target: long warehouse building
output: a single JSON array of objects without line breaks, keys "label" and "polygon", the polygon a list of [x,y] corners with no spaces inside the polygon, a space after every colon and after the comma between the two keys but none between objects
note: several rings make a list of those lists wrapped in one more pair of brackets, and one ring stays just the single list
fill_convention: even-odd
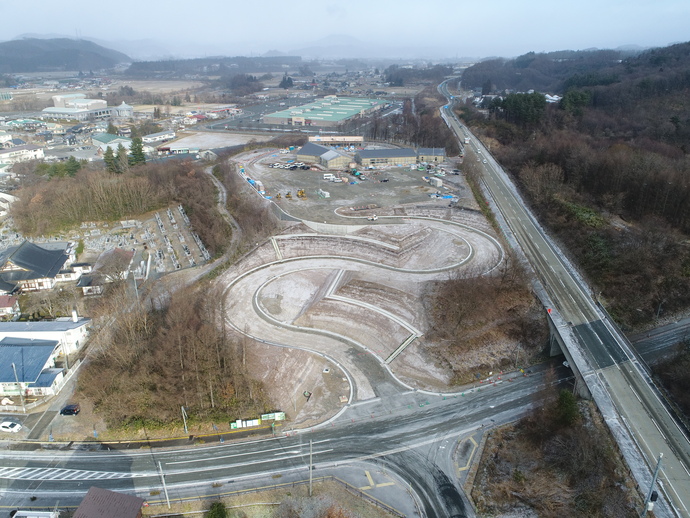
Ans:
[{"label": "long warehouse building", "polygon": [[339,97],[334,95],[325,97],[314,102],[265,115],[262,120],[266,124],[305,126],[333,127],[353,118],[365,116],[376,111],[384,108],[388,103],[382,100],[363,98]]}]

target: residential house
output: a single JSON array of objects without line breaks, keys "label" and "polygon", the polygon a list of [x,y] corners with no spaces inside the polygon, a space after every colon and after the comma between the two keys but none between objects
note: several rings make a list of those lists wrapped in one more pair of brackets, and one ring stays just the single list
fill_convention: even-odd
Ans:
[{"label": "residential house", "polygon": [[0,192],[0,218],[6,217],[9,212],[10,205],[15,202],[18,198],[12,195],[5,193]]},{"label": "residential house", "polygon": [[0,340],[0,396],[10,396],[22,394],[32,396],[54,395],[59,389],[60,384],[64,378],[63,369],[55,367],[55,360],[60,354],[60,342],[53,340],[37,340],[8,337]]},{"label": "residential house", "polygon": [[20,138],[12,138],[8,141],[6,143],[5,147],[9,148],[10,147],[14,147],[23,146],[27,144],[27,142]]},{"label": "residential house", "polygon": [[0,322],[0,339],[7,338],[20,338],[30,340],[49,340],[56,341],[61,344],[61,353],[70,354],[78,350],[86,340],[92,323],[91,319],[78,316],[75,311],[71,317],[63,317],[50,321]]},{"label": "residential house", "polygon": [[0,162],[10,164],[32,160],[38,160],[44,158],[44,149],[35,145],[25,144],[27,145],[20,145],[5,149],[0,149]]},{"label": "residential house", "polygon": [[84,296],[94,296],[101,295],[104,290],[104,283],[100,276],[87,275],[83,275],[79,280],[77,287],[81,288]]},{"label": "residential house", "polygon": [[81,276],[77,285],[82,291],[85,296],[92,295],[99,295],[103,293],[105,284],[120,280],[124,280],[128,278],[133,260],[134,256],[134,251],[129,251],[118,248],[102,252],[92,270]]},{"label": "residential house", "polygon": [[142,510],[145,500],[138,497],[95,487],[91,487],[79,506],[74,513],[73,518],[142,518]]},{"label": "residential house", "polygon": [[10,319],[16,317],[20,315],[20,310],[19,301],[18,297],[7,295],[0,295],[0,318],[5,318]]},{"label": "residential house", "polygon": [[63,243],[56,248],[42,247],[25,240],[21,245],[8,248],[0,253],[0,294],[10,294],[18,291],[22,292],[52,289],[57,281],[57,275],[66,265],[74,260],[73,252],[68,243]]}]

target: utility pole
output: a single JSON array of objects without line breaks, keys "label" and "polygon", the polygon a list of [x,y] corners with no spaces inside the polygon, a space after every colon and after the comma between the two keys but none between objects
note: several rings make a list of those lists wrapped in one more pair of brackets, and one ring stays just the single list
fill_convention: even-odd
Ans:
[{"label": "utility pole", "polygon": [[162,468],[161,462],[159,461],[158,465],[161,478],[165,496],[168,508],[169,510],[171,507],[169,497],[163,471]]},{"label": "utility pole", "polygon": [[21,403],[22,407],[22,411],[25,415],[26,413],[25,402],[22,388],[19,382],[16,369],[15,363],[11,363],[12,366],[16,383],[18,387]]},{"label": "utility pole", "polygon": [[[663,457],[663,453],[660,453],[658,459],[656,467],[654,472],[652,481],[649,488],[644,504],[643,510],[640,514],[640,518],[644,518],[649,510],[653,510],[653,502],[656,501],[656,497],[654,489],[657,479]],[[651,504],[652,509],[648,509]]]},{"label": "utility pole", "polygon": [[309,497],[313,496],[312,495],[312,472],[313,468],[312,463],[312,448],[313,444],[312,443],[312,439],[310,439],[310,444],[309,465]]}]

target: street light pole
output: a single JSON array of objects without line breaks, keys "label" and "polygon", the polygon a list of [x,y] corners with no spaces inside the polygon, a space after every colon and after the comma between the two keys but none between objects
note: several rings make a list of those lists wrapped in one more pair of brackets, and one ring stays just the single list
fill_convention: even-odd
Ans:
[{"label": "street light pole", "polygon": [[659,471],[661,466],[661,462],[663,457],[663,453],[660,453],[658,459],[656,467],[654,472],[652,481],[649,488],[644,504],[643,510],[640,514],[640,518],[644,518],[647,514],[650,501],[654,492],[654,487],[656,483]]},{"label": "street light pole", "polygon": [[25,402],[22,388],[19,382],[16,369],[15,363],[11,363],[12,366],[16,383],[18,387],[22,408],[22,413],[26,414]]},{"label": "street light pole", "polygon": [[172,508],[171,507],[169,497],[165,480],[164,472],[163,471],[161,462],[159,461],[158,465],[163,487],[166,500],[168,509]]},{"label": "street light pole", "polygon": [[312,469],[313,471],[312,462],[312,454],[313,450],[312,449],[313,442],[310,438],[310,444],[309,465],[309,497],[313,496],[312,495]]}]

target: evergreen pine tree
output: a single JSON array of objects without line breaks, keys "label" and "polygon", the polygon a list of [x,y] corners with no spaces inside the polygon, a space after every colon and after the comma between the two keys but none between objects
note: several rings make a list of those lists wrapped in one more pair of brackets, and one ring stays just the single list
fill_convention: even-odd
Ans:
[{"label": "evergreen pine tree", "polygon": [[73,156],[70,156],[66,163],[65,170],[66,168],[66,174],[71,177],[74,177],[81,167],[81,163]]},{"label": "evergreen pine tree", "polygon": [[127,151],[122,144],[119,144],[117,149],[116,158],[116,172],[121,173],[126,172],[129,168],[129,159]]},{"label": "evergreen pine tree", "polygon": [[136,137],[132,139],[132,143],[130,149],[129,164],[132,166],[145,163],[146,159],[143,149],[143,143],[141,137]]},{"label": "evergreen pine tree", "polygon": [[103,156],[104,163],[108,172],[114,173],[118,172],[116,164],[116,159],[112,149],[110,146],[108,146]]}]

